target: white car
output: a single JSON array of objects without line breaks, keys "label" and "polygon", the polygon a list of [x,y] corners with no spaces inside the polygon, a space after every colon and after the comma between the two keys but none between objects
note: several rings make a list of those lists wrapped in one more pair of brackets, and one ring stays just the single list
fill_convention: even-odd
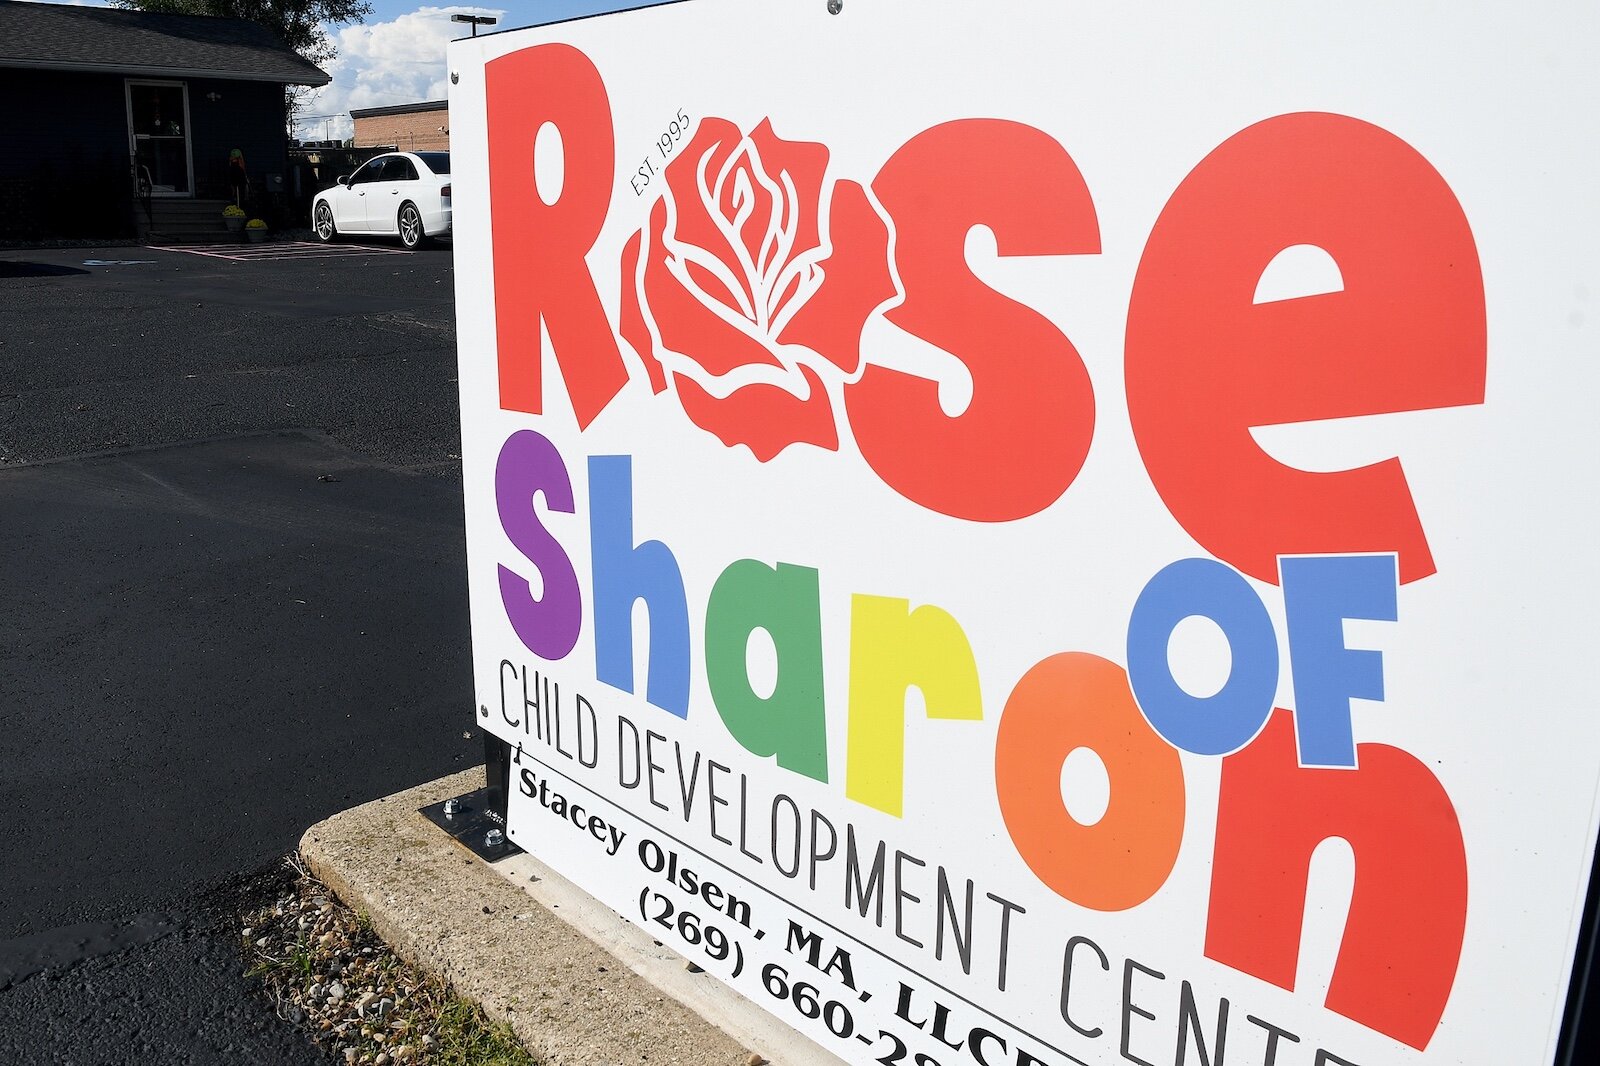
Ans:
[{"label": "white car", "polygon": [[338,184],[315,195],[312,208],[312,226],[320,242],[330,242],[340,235],[398,235],[403,246],[413,250],[432,238],[452,233],[452,214],[449,152],[391,152],[370,159],[351,175],[338,177]]}]

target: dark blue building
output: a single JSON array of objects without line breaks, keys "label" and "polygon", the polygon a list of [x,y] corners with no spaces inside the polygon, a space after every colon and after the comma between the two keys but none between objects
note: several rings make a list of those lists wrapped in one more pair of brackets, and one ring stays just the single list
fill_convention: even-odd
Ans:
[{"label": "dark blue building", "polygon": [[241,151],[249,179],[250,213],[266,214],[286,170],[286,85],[326,85],[329,76],[288,47],[265,26],[240,20],[0,0],[0,98],[8,102],[0,127],[0,240],[84,236],[129,236],[150,231],[181,238],[183,228],[219,227],[221,209],[233,197],[228,160],[233,149]]}]

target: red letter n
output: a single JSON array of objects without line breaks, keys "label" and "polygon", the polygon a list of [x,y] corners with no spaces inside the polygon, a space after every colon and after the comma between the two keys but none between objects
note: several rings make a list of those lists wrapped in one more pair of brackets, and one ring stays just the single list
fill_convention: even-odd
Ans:
[{"label": "red letter n", "polygon": [[[543,413],[541,319],[550,339],[581,429],[587,426],[626,383],[628,374],[585,261],[606,219],[612,192],[614,141],[608,97],[598,71],[583,53],[565,44],[550,44],[513,53],[490,62],[486,69],[487,114],[500,404],[503,409],[535,414]],[[559,197],[546,204],[535,181],[534,146],[540,128],[549,122],[559,131],[565,162]]]},{"label": "red letter n", "polygon": [[1349,911],[1326,1002],[1329,1009],[1420,1050],[1427,1046],[1443,1013],[1457,971],[1465,925],[1467,894],[1466,856],[1456,814],[1441,784],[1421,762],[1399,748],[1371,743],[1357,745],[1359,770],[1298,767],[1292,715],[1280,708],[1255,742],[1223,763],[1205,955],[1219,962],[1292,991],[1295,982],[1312,852],[1326,837],[1343,837],[1355,855],[1355,876]]}]

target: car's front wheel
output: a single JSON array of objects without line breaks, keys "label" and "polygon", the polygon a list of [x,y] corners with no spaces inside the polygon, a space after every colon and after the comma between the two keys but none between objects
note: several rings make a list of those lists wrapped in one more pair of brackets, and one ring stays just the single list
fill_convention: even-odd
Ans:
[{"label": "car's front wheel", "polygon": [[314,231],[319,241],[326,243],[331,242],[337,234],[331,207],[325,202],[317,204],[314,215]]},{"label": "car's front wheel", "polygon": [[422,246],[426,240],[426,234],[420,212],[412,203],[406,203],[401,208],[398,218],[398,231],[402,245],[409,250],[414,250]]}]

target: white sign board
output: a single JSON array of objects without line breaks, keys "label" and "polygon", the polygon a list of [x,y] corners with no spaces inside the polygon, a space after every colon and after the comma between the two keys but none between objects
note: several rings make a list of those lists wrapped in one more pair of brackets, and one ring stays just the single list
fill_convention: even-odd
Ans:
[{"label": "white sign board", "polygon": [[451,54],[463,448],[478,722],[515,747],[510,838],[845,1060],[914,1066],[1540,1063],[1554,1056],[1594,846],[1600,729],[1586,664],[1600,640],[1596,610],[1597,296],[1597,11],[1592,4],[1098,4],[932,0],[695,0],[454,43]]}]

